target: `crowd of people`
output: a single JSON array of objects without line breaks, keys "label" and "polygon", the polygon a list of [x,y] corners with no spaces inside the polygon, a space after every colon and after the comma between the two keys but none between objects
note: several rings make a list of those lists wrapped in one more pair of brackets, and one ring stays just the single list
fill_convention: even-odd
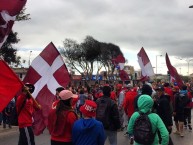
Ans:
[{"label": "crowd of people", "polygon": [[[60,87],[56,89],[56,95],[50,107],[51,108],[49,113],[47,129],[49,129],[51,145],[104,145],[106,140],[108,140],[110,145],[117,145],[117,132],[122,131],[124,136],[129,138],[129,144],[144,144],[149,141],[147,136],[144,135],[145,139],[139,137],[138,133],[143,134],[143,127],[148,124],[141,123],[136,127],[137,122],[140,122],[141,118],[148,120],[150,122],[152,135],[150,140],[152,145],[172,145],[174,144],[170,136],[172,132],[180,137],[184,137],[184,129],[192,130],[191,119],[191,109],[193,106],[192,97],[193,99],[193,86],[189,83],[183,86],[179,87],[176,83],[172,84],[166,82],[164,83],[142,83],[134,85],[120,83],[113,85],[107,82],[106,84],[102,85],[97,84],[92,87],[88,87],[81,86],[75,87],[71,86],[66,88]],[[6,123],[10,129],[11,127],[11,113],[15,106],[18,114],[18,120],[19,132],[20,132],[18,145],[35,145],[34,136],[32,127],[33,121],[32,117],[34,111],[41,109],[41,106],[31,97],[30,93],[33,93],[35,87],[31,84],[26,84],[20,96],[18,96],[16,101],[12,100],[1,114],[3,119],[3,127],[6,128]]]}]

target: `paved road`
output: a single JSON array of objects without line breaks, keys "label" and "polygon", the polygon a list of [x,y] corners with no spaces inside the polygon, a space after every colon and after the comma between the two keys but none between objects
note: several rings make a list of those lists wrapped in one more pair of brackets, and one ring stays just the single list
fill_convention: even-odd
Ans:
[{"label": "paved road", "polygon": [[[18,141],[19,131],[18,132],[18,127],[14,127],[11,129],[3,129],[1,125],[0,128],[0,145],[17,145]],[[174,142],[174,145],[193,145],[193,133],[188,131],[189,130],[185,130],[185,135],[182,139],[180,136],[173,134],[171,136]],[[50,137],[47,131],[45,131],[42,135],[38,136],[35,137],[35,139],[36,145],[50,145]],[[129,140],[125,137],[123,136],[124,132],[119,132],[118,135],[118,145],[129,145]],[[106,141],[105,145],[109,145],[108,141],[107,143]]]}]

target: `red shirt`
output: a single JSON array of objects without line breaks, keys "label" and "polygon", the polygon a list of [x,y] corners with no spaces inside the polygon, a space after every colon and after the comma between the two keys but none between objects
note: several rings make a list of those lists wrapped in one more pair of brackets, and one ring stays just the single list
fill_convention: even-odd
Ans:
[{"label": "red shirt", "polygon": [[[38,109],[38,105],[37,107],[32,98],[27,99],[26,98],[26,95],[24,94],[20,94],[22,95],[18,96],[16,104],[17,113],[20,108],[21,110],[18,117],[18,122],[19,128],[28,127],[28,126],[32,126],[32,114],[34,111],[34,109]],[[23,103],[25,99],[27,100],[26,101],[25,104],[22,109],[21,109]]]},{"label": "red shirt", "polygon": [[54,132],[55,133],[51,133],[51,140],[63,142],[72,142],[72,129],[74,122],[78,119],[76,114],[73,112],[65,111],[63,112],[63,116],[61,116],[57,117],[56,112],[56,110],[55,109],[51,109],[50,114],[49,112],[48,123],[48,128],[53,128]]},{"label": "red shirt", "polygon": [[134,106],[135,103],[134,102],[136,95],[137,97],[137,92],[133,91],[128,91],[125,96],[123,104],[124,109],[125,113],[129,116],[127,117],[131,117],[134,112],[135,109]]},{"label": "red shirt", "polygon": [[113,91],[111,91],[110,97],[112,100],[117,101],[116,93]]}]

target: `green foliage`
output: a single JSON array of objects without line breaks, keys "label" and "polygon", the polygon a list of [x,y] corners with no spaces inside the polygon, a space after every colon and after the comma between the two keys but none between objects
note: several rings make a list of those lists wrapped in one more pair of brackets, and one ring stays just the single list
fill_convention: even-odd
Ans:
[{"label": "green foliage", "polygon": [[20,21],[29,20],[32,18],[30,18],[30,14],[25,14],[25,12],[26,8],[23,8],[20,12],[20,14],[16,16],[16,21]]},{"label": "green foliage", "polygon": [[100,42],[96,40],[91,36],[86,36],[86,37],[83,42],[79,44],[74,40],[70,39],[66,39],[63,41],[64,47],[64,49],[61,49],[61,53],[65,58],[67,66],[78,71],[81,75],[83,71],[87,75],[92,74],[94,69],[94,64],[97,64],[97,68],[95,68],[99,71],[103,67],[105,67],[106,68],[108,73],[114,71],[112,66],[111,59],[122,53],[119,47],[111,43]]},{"label": "green foliage", "polygon": [[15,44],[19,42],[19,39],[17,37],[17,32],[14,33],[11,31],[6,41],[3,45],[1,49],[0,50],[0,54],[7,63],[10,64],[13,62],[16,62],[16,56],[17,50],[11,46],[13,45],[11,44]]},{"label": "green foliage", "polygon": [[[13,44],[17,44],[20,40],[18,37],[18,33],[16,32],[11,31],[10,34],[9,34],[7,39],[3,45],[0,50],[0,56],[9,64],[15,64],[17,67],[20,63],[21,56],[17,56],[17,48],[16,50],[13,46]],[[21,12],[16,18],[16,22],[17,21],[29,20],[30,18],[29,19],[30,14],[26,14],[24,13],[26,9],[24,8]]]}]

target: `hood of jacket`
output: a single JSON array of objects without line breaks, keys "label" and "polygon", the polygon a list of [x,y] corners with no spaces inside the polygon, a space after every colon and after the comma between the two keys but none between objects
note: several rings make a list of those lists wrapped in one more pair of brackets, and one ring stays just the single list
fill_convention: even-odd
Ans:
[{"label": "hood of jacket", "polygon": [[96,123],[95,119],[91,118],[92,119],[84,119],[82,118],[80,123],[82,124],[80,124],[82,131],[83,129],[83,133],[85,131],[86,132],[91,129],[96,125]]},{"label": "hood of jacket", "polygon": [[139,112],[140,111],[144,113],[148,113],[146,112],[151,111],[153,104],[154,103],[152,98],[148,95],[141,95],[139,98],[137,103],[138,103]]}]

